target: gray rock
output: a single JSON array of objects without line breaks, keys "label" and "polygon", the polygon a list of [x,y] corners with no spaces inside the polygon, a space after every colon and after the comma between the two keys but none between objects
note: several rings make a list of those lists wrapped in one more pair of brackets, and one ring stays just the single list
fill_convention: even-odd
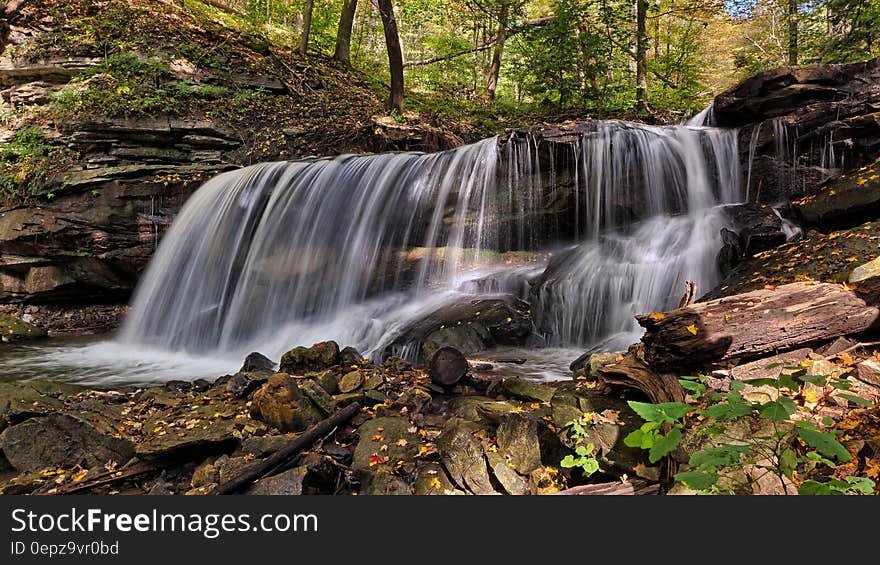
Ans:
[{"label": "gray rock", "polygon": [[517,377],[510,377],[502,380],[499,391],[506,395],[539,402],[549,402],[556,391],[554,387],[536,382],[532,381],[528,381]]},{"label": "gray rock", "polygon": [[527,476],[532,471],[541,466],[541,450],[538,435],[538,420],[526,414],[513,412],[504,416],[497,430],[497,443],[499,452],[507,457],[512,467],[518,472]]},{"label": "gray rock", "polygon": [[306,466],[298,466],[271,477],[263,478],[246,490],[245,494],[250,495],[301,495],[303,491],[303,482],[308,470]]},{"label": "gray rock", "polygon": [[507,493],[511,495],[525,495],[530,494],[529,485],[527,479],[519,475],[503,455],[495,452],[487,452],[486,457],[493,474],[498,481]]},{"label": "gray rock", "polygon": [[52,413],[45,417],[31,418],[19,424],[7,428],[0,436],[0,447],[8,460],[18,471],[34,471],[47,468],[62,467],[68,468],[80,465],[86,468],[101,466],[110,461],[120,463],[128,461],[134,453],[134,446],[129,440],[115,437],[108,431],[99,430],[88,422],[78,417],[66,414]]},{"label": "gray rock", "polygon": [[[359,439],[353,456],[352,469],[363,473],[377,470],[381,467],[395,468],[400,462],[411,462],[418,451],[419,436],[412,430],[413,426],[407,418],[399,417],[383,417],[370,420],[361,425],[358,431]],[[380,458],[383,462],[378,462],[376,458]]]},{"label": "gray rock", "polygon": [[268,382],[254,394],[251,406],[251,417],[270,425],[283,432],[301,432],[313,424],[323,419],[324,415],[300,389],[296,379],[285,373],[278,373],[269,378]]},{"label": "gray rock", "polygon": [[450,420],[436,442],[443,464],[448,471],[452,480],[460,486],[475,494],[495,494],[487,468],[484,452],[480,443],[473,435],[476,430],[468,426],[462,421]]},{"label": "gray rock", "polygon": [[256,371],[274,371],[276,364],[269,358],[258,352],[251,352],[245,359],[242,367],[239,372],[246,373]]}]

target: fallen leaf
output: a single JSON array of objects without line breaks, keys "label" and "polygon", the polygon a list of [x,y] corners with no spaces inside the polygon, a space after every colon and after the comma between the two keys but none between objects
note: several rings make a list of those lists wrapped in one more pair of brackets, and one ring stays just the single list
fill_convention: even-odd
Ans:
[{"label": "fallen leaf", "polygon": [[696,324],[692,324],[686,327],[686,328],[688,332],[694,335],[697,335],[698,331]]}]

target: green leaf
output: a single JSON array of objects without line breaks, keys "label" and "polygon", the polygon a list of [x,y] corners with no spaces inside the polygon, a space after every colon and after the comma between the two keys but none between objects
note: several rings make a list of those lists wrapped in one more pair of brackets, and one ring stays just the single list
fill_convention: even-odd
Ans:
[{"label": "green leaf", "polygon": [[685,403],[674,402],[670,402],[654,404],[631,401],[627,401],[628,405],[644,420],[654,422],[666,422],[671,423],[683,417],[692,410],[691,406]]},{"label": "green leaf", "polygon": [[848,380],[842,379],[831,381],[827,384],[831,387],[840,390],[848,390],[851,388],[851,384]]},{"label": "green leaf", "polygon": [[824,386],[827,381],[827,377],[823,375],[804,375],[797,377],[802,381],[813,384],[817,386]]},{"label": "green leaf", "polygon": [[598,461],[594,458],[588,458],[580,465],[583,470],[583,476],[589,476],[593,474],[599,470],[599,465]]},{"label": "green leaf", "polygon": [[780,388],[787,388],[792,391],[796,392],[800,390],[800,385],[793,379],[792,375],[783,373],[779,377],[778,382]]},{"label": "green leaf", "polygon": [[787,420],[796,410],[794,402],[788,397],[780,397],[779,399],[762,404],[758,410],[760,415],[764,418],[774,422],[779,422]]},{"label": "green leaf", "polygon": [[653,436],[640,429],[633,431],[624,438],[624,443],[626,446],[644,449],[649,449],[653,443]]},{"label": "green leaf", "polygon": [[779,383],[779,378],[756,378],[754,379],[749,379],[746,381],[748,385],[757,387],[760,386],[771,386],[776,387]]},{"label": "green leaf", "polygon": [[686,390],[693,392],[695,395],[699,396],[703,394],[706,390],[706,386],[701,383],[697,382],[689,381],[680,379],[679,382],[681,387]]},{"label": "green leaf", "polygon": [[805,480],[798,489],[799,495],[830,495],[835,494],[828,485],[812,480]]},{"label": "green leaf", "polygon": [[845,478],[846,482],[850,484],[850,489],[864,495],[872,495],[875,487],[875,483],[872,479],[865,477],[855,477],[851,476]]},{"label": "green leaf", "polygon": [[822,424],[825,426],[831,426],[835,423],[833,419],[827,416],[826,416],[822,418]]},{"label": "green leaf", "polygon": [[572,455],[566,455],[559,464],[565,468],[571,468],[577,466],[575,459]]},{"label": "green leaf", "polygon": [[753,410],[751,406],[742,402],[730,402],[722,404],[715,404],[699,412],[709,419],[724,420],[733,419],[750,414]]},{"label": "green leaf", "polygon": [[707,473],[692,471],[688,472],[681,472],[674,475],[675,480],[690,488],[697,490],[707,490],[717,483],[719,476],[715,473]]},{"label": "green leaf", "polygon": [[705,449],[693,454],[689,460],[689,466],[705,471],[712,470],[712,471],[739,463],[741,456],[749,452],[749,447],[744,445],[723,444],[714,447]]},{"label": "green leaf", "polygon": [[783,365],[781,362],[773,362],[775,363],[768,364],[765,368],[769,370],[770,370],[774,369]]},{"label": "green leaf", "polygon": [[779,458],[779,467],[783,474],[790,479],[792,479],[798,462],[797,456],[793,450],[789,449],[785,449],[781,454]]},{"label": "green leaf", "polygon": [[730,391],[733,392],[739,393],[743,391],[745,387],[745,383],[741,381],[737,380],[733,380],[730,384]]},{"label": "green leaf", "polygon": [[675,449],[679,444],[682,438],[681,430],[674,428],[667,434],[654,441],[654,443],[650,449],[649,454],[649,462],[655,463]]},{"label": "green leaf", "polygon": [[843,445],[838,442],[833,434],[807,429],[798,429],[798,436],[802,439],[810,446],[816,449],[820,454],[834,458],[841,462],[846,462],[851,460],[852,458]]},{"label": "green leaf", "polygon": [[587,456],[591,454],[594,448],[594,444],[591,443],[585,446],[577,446],[575,451],[578,455],[583,456]]},{"label": "green leaf", "polygon": [[857,404],[867,407],[872,407],[873,405],[870,401],[859,396],[853,394],[845,393],[836,393],[838,397],[844,398]]}]

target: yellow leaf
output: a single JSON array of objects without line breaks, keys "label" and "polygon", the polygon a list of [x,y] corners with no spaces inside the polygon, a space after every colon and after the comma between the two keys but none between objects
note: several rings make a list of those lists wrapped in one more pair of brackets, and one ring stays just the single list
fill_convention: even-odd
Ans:
[{"label": "yellow leaf", "polygon": [[648,315],[648,318],[655,321],[660,321],[664,319],[665,318],[665,314],[661,312],[655,312]]},{"label": "yellow leaf", "polygon": [[429,486],[431,490],[441,490],[442,488],[442,484],[439,478],[435,477],[430,480]]},{"label": "yellow leaf", "polygon": [[698,330],[695,324],[692,324],[686,327],[686,328],[688,332],[694,335],[697,335],[698,331]]},{"label": "yellow leaf", "polygon": [[88,474],[88,470],[84,469],[84,470],[74,473],[71,478],[72,478],[73,482],[78,482],[84,479]]}]

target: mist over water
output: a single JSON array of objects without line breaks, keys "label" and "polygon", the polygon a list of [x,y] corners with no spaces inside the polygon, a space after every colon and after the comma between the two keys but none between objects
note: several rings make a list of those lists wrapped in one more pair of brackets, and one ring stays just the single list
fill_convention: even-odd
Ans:
[{"label": "mist over water", "polygon": [[115,341],[43,351],[30,361],[68,367],[71,376],[99,382],[108,378],[137,381],[218,376],[236,370],[247,353],[257,350],[275,359],[292,346],[332,339],[378,358],[412,321],[445,305],[466,299],[508,293],[533,298],[537,343],[574,350],[623,348],[640,337],[633,315],[675,306],[688,279],[707,292],[718,280],[716,261],[724,219],[719,207],[742,199],[735,131],[692,126],[655,127],[621,122],[595,122],[552,150],[536,136],[517,134],[505,140],[494,138],[438,154],[397,153],[257,165],[221,175],[207,182],[185,205],[159,247],[134,296],[130,314]]}]

